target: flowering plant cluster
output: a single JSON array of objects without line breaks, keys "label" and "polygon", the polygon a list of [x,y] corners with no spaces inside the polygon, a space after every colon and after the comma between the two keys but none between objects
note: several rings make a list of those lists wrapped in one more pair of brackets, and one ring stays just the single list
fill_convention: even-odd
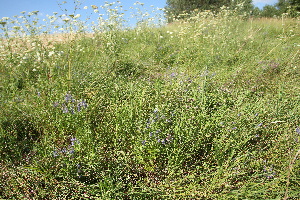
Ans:
[{"label": "flowering plant cluster", "polygon": [[86,101],[81,99],[79,100],[74,99],[70,92],[68,92],[65,96],[64,101],[60,102],[54,102],[53,105],[54,107],[59,108],[61,109],[63,113],[67,113],[76,114],[74,113],[79,112],[88,107],[88,105]]}]

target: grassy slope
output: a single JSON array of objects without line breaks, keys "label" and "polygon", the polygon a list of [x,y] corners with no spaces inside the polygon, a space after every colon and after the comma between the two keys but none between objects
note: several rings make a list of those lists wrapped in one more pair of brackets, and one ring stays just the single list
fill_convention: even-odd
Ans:
[{"label": "grassy slope", "polygon": [[22,50],[13,54],[7,51],[1,62],[1,117],[0,142],[1,148],[0,197],[5,198],[33,198],[60,199],[86,197],[105,199],[190,199],[198,198],[213,199],[280,199],[286,197],[299,198],[299,134],[300,130],[299,109],[299,44],[299,22],[285,19],[283,24],[278,20],[242,20],[234,16],[221,15],[215,16],[205,13],[187,21],[160,28],[145,28],[126,31],[112,31],[96,35],[92,38],[81,36],[74,40],[54,44],[55,48],[48,48],[36,41],[36,45],[24,46]]}]

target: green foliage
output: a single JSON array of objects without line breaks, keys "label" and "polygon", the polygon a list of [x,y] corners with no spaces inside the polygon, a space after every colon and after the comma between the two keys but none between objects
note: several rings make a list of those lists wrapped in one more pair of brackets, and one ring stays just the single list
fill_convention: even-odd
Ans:
[{"label": "green foliage", "polygon": [[167,0],[166,4],[167,4],[166,8],[167,14],[169,21],[173,21],[173,18],[178,18],[176,17],[184,18],[184,15],[188,14],[195,10],[195,9],[200,10],[215,10],[221,7],[222,6],[228,6],[230,5],[230,1],[224,0],[219,1],[211,0],[207,1],[201,0]]},{"label": "green foliage", "polygon": [[[99,31],[84,34],[76,28],[80,23],[71,19],[62,25],[72,33],[60,35],[64,42],[52,40],[52,34],[46,35],[49,40],[35,34],[20,38],[17,30],[14,37],[1,38],[0,87],[0,197],[5,199],[214,199],[295,199],[299,197],[300,120],[299,73],[299,23],[293,19],[246,19],[242,7],[233,10],[222,7],[218,13],[210,11],[195,12],[189,17],[161,27],[147,23],[132,29],[119,28],[123,17],[107,19]],[[10,20],[6,20],[3,31],[11,31]],[[106,9],[114,5],[107,4]]]},{"label": "green foliage", "polygon": [[262,11],[261,12],[260,16],[263,17],[267,17],[271,18],[274,17],[279,16],[280,12],[275,6],[269,5],[265,5],[267,6],[264,6]]},{"label": "green foliage", "polygon": [[192,13],[201,11],[210,10],[217,12],[223,7],[226,7],[231,9],[232,10],[238,10],[239,14],[250,13],[254,8],[252,2],[252,0],[241,1],[239,0],[235,1],[221,0],[207,0],[209,1],[201,0],[167,0],[166,13],[168,20],[168,22],[172,22],[177,19],[182,19],[190,17]]}]

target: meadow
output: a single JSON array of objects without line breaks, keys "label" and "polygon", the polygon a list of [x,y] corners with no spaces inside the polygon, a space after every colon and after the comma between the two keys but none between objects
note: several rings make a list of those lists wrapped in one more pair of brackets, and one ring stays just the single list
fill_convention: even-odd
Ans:
[{"label": "meadow", "polygon": [[[279,19],[255,19],[225,8],[217,13],[210,11],[200,12],[167,25],[161,25],[162,19],[153,19],[141,13],[138,18],[142,20],[134,28],[125,28],[122,16],[117,9],[111,9],[116,5],[104,4],[108,15],[99,17],[93,25],[87,26],[80,16],[55,14],[47,19],[48,26],[39,26],[37,12],[32,12],[15,19],[1,18],[2,35],[0,45],[0,198],[5,199],[300,199],[300,193],[300,26],[299,19],[291,19],[285,16]],[[54,29],[63,30],[59,34],[50,33]],[[99,15],[97,8],[92,7],[94,14]]]}]

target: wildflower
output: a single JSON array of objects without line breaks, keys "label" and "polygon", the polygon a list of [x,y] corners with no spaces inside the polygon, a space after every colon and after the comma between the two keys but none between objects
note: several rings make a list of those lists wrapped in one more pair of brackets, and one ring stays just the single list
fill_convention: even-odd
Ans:
[{"label": "wildflower", "polygon": [[31,12],[35,15],[37,15],[39,11],[33,11]]},{"label": "wildflower", "polygon": [[99,9],[97,8],[99,7],[95,5],[91,5],[91,7],[95,10]]},{"label": "wildflower", "polygon": [[59,156],[58,152],[55,150],[53,152],[53,157],[55,157]]},{"label": "wildflower", "polygon": [[88,9],[88,6],[84,6],[83,9],[86,9],[84,10]]},{"label": "wildflower", "polygon": [[53,54],[54,56],[54,51],[50,51],[48,55],[50,58]]},{"label": "wildflower", "polygon": [[68,149],[64,148],[61,150],[61,154],[62,152],[63,154],[67,152],[67,150]]},{"label": "wildflower", "polygon": [[256,126],[259,127],[263,125],[263,123],[261,123]]},{"label": "wildflower", "polygon": [[172,77],[176,77],[176,73],[173,72],[173,74],[172,72],[170,76]]},{"label": "wildflower", "polygon": [[167,142],[171,142],[173,139],[172,135],[169,134],[166,138],[166,140]]},{"label": "wildflower", "polygon": [[142,145],[145,145],[146,141],[144,139],[142,142]]},{"label": "wildflower", "polygon": [[73,103],[73,99],[71,94],[69,93],[68,92],[65,96],[65,101],[67,102],[72,101]]},{"label": "wildflower", "polygon": [[296,133],[300,134],[300,127],[297,127],[296,129]]},{"label": "wildflower", "polygon": [[76,15],[72,18],[76,19],[80,17],[82,15],[78,14]]},{"label": "wildflower", "polygon": [[82,107],[87,108],[88,105],[87,104],[85,100],[80,101],[77,105],[77,111],[80,112]]},{"label": "wildflower", "polygon": [[74,154],[75,152],[74,148],[73,147],[69,149],[69,154]]},{"label": "wildflower", "polygon": [[70,21],[70,18],[67,18],[63,19],[63,21],[68,22]]},{"label": "wildflower", "polygon": [[74,146],[76,144],[74,143],[79,143],[79,142],[76,138],[75,136],[74,138],[72,138],[70,139],[71,143],[71,146]]},{"label": "wildflower", "polygon": [[0,22],[0,24],[4,27],[6,24],[6,22]]},{"label": "wildflower", "polygon": [[62,107],[63,113],[68,113],[69,111],[67,107],[68,106],[63,105],[63,109]]}]

